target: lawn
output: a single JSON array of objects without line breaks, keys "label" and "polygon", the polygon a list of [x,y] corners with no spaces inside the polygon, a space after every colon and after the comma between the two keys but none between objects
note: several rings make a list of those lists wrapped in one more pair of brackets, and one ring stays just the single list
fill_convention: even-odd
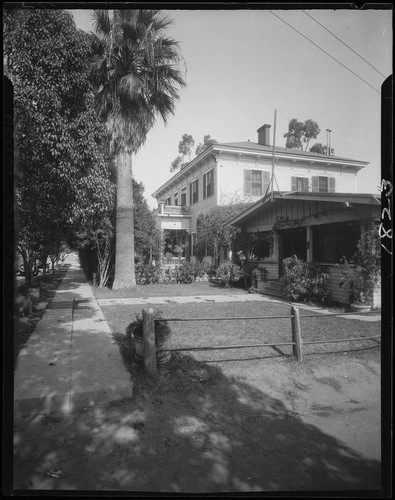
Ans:
[{"label": "lawn", "polygon": [[243,295],[248,292],[240,288],[224,288],[207,281],[201,281],[188,284],[164,284],[138,285],[134,288],[129,289],[115,290],[105,287],[92,287],[93,291],[97,299],[112,298],[133,298],[161,296],[183,296],[206,295]]},{"label": "lawn", "polygon": [[[203,321],[170,321],[171,335],[171,347],[177,349],[189,347],[200,347],[267,343],[271,344],[291,342],[291,305],[287,303],[267,302],[250,302],[173,304],[169,303],[154,307],[165,318],[178,318],[182,319],[207,318]],[[381,321],[371,322],[323,315],[300,309],[302,339],[306,342],[377,336],[381,333]],[[292,352],[291,346],[280,345],[271,347],[253,347],[238,349],[194,351],[186,351],[200,361],[218,361],[260,358],[288,358]],[[324,343],[303,346],[303,355],[308,355],[352,352],[357,356],[379,357],[380,346],[379,339],[328,344]],[[129,324],[142,309],[141,305],[124,305],[114,304],[110,306],[101,306],[112,331],[116,336],[124,335]],[[278,318],[260,320],[248,319],[236,319],[232,321],[209,320],[209,318],[243,318],[273,316]]]}]

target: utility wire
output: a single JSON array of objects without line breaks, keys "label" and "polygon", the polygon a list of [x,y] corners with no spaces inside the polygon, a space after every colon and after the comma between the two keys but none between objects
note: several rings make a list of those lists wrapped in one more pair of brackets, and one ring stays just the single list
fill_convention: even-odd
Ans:
[{"label": "utility wire", "polygon": [[383,74],[376,68],[365,59],[358,53],[343,41],[317,20],[312,16],[310,14],[303,10],[304,13],[314,21],[318,24],[335,38],[339,41],[349,49],[355,54],[372,68],[383,77],[385,78],[387,77]]},{"label": "utility wire", "polygon": [[343,67],[353,74],[358,78],[365,83],[370,87],[376,92],[381,95],[381,93],[375,88],[357,74],[350,69],[334,57],[319,46],[309,38],[299,31],[276,14],[272,11],[268,11],[270,12],[276,17],[288,26],[310,42],[320,50],[338,63]]}]

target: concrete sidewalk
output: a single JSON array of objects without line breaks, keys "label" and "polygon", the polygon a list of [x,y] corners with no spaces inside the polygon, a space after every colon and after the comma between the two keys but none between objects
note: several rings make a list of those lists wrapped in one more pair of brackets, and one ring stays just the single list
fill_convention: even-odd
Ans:
[{"label": "concrete sidewalk", "polygon": [[14,415],[27,415],[57,411],[69,414],[73,409],[95,405],[132,396],[133,385],[124,364],[118,347],[112,339],[111,332],[83,272],[77,264],[72,264],[55,295],[25,346],[18,356],[14,379]]}]

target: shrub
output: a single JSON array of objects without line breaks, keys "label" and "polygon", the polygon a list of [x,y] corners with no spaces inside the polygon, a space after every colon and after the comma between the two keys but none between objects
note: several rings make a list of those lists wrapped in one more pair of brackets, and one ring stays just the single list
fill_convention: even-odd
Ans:
[{"label": "shrub", "polygon": [[194,283],[197,272],[198,266],[185,261],[184,261],[177,265],[174,272],[176,282],[185,284]]},{"label": "shrub", "polygon": [[213,265],[207,262],[203,262],[198,265],[195,266],[195,276],[200,278],[206,275],[212,275],[215,269]]},{"label": "shrub", "polygon": [[160,266],[155,266],[152,264],[145,264],[142,262],[138,262],[135,266],[136,284],[152,284],[160,282],[160,278],[161,276],[162,270]]},{"label": "shrub", "polygon": [[230,287],[232,284],[236,284],[244,275],[243,271],[240,266],[235,264],[230,261],[226,261],[219,265],[216,272],[218,282],[221,286]]},{"label": "shrub", "polygon": [[340,288],[347,284],[349,292],[349,303],[363,304],[366,303],[372,304],[372,293],[375,286],[379,283],[381,275],[381,254],[380,235],[374,223],[369,223],[365,228],[360,237],[357,244],[357,249],[350,262],[344,256],[341,261],[344,268],[340,270],[344,277],[339,281]]},{"label": "shrub", "polygon": [[327,282],[329,278],[329,274],[322,272],[320,268],[298,259],[296,255],[283,260],[284,271],[284,275],[281,279],[283,293],[287,299],[291,300],[309,302],[323,303],[328,301],[330,295],[327,289]]},{"label": "shrub", "polygon": [[173,270],[169,268],[160,268],[160,272],[158,280],[158,283],[163,284],[167,284],[176,283],[176,276],[174,270]]},{"label": "shrub", "polygon": [[[166,344],[169,342],[171,334],[171,330],[166,320],[160,321],[162,317],[162,312],[154,308],[154,319],[159,321],[155,321],[155,336],[156,358],[158,364],[166,363],[171,357],[171,351],[161,351],[161,348],[166,347]],[[134,346],[134,354],[135,358],[138,363],[144,363],[144,352],[145,348],[144,344],[143,325],[143,318],[142,313],[138,313],[135,317],[135,320],[130,323],[126,329],[126,339],[129,345]]]}]

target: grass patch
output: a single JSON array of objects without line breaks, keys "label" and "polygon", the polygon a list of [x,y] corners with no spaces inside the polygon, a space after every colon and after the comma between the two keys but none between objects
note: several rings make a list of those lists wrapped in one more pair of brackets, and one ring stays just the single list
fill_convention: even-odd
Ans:
[{"label": "grass patch", "polygon": [[167,296],[183,296],[216,295],[243,295],[249,293],[245,290],[240,288],[226,288],[220,287],[214,283],[202,281],[189,284],[178,284],[174,283],[168,284],[160,284],[138,285],[134,288],[118,290],[112,290],[107,287],[92,287],[93,293],[97,299],[124,298],[135,298]]},{"label": "grass patch", "polygon": [[[267,343],[271,344],[291,342],[290,305],[284,303],[262,302],[236,303],[227,303],[162,304],[159,309],[163,318],[204,318],[264,316],[283,316],[285,318],[260,320],[245,319],[230,321],[168,322],[171,329],[171,348],[218,346]],[[382,323],[347,319],[335,316],[325,317],[317,312],[314,317],[304,318],[302,310],[301,317],[302,340],[307,341],[318,341],[380,335]],[[238,361],[246,358],[253,359],[257,358],[291,360],[292,346],[267,346],[238,349],[191,351],[182,352],[199,361],[210,362]],[[350,352],[357,356],[378,358],[380,341],[366,340],[328,344],[303,345],[303,356],[316,355],[327,355]],[[142,309],[142,306],[118,305],[102,306],[103,312],[115,336],[124,336],[128,325]],[[315,313],[305,311],[310,315]]]}]

